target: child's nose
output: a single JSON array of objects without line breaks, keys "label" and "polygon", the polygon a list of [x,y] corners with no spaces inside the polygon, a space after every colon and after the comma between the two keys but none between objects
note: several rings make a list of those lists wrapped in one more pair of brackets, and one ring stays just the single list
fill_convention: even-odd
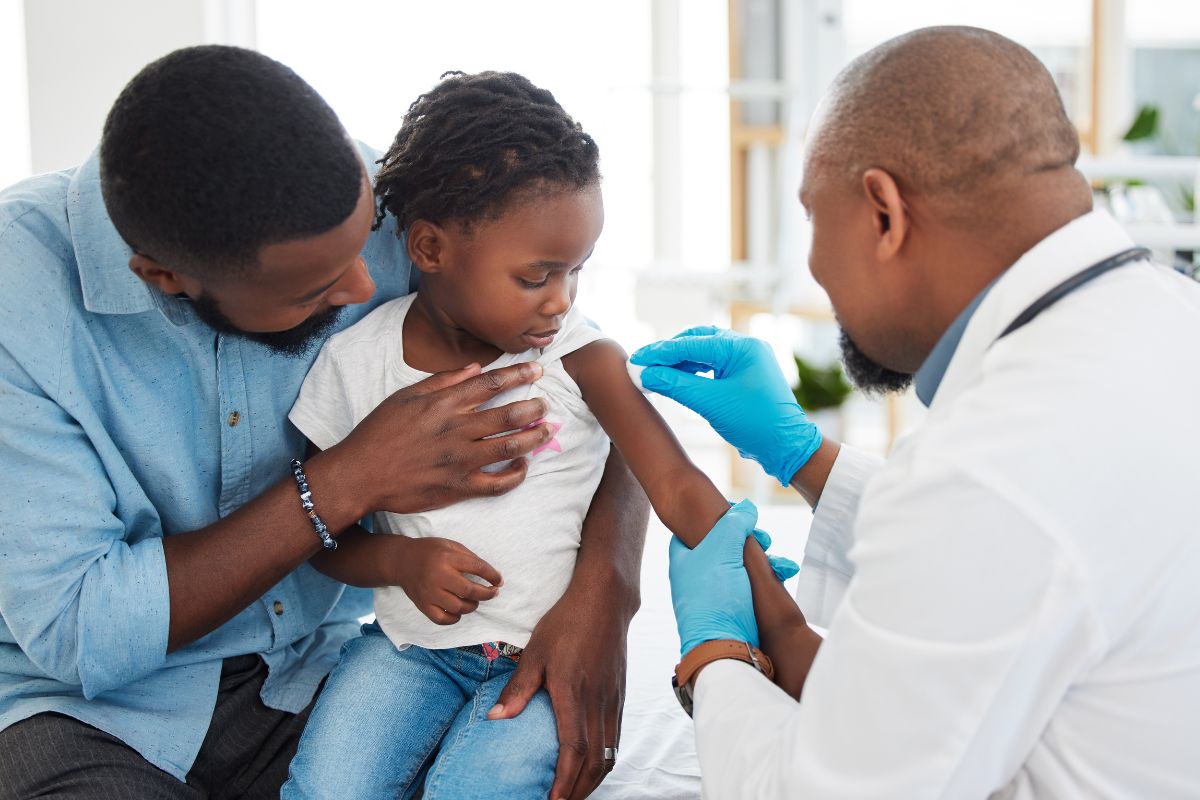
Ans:
[{"label": "child's nose", "polygon": [[570,308],[572,301],[570,287],[566,281],[559,283],[542,305],[541,312],[546,316],[557,316],[565,313]]}]

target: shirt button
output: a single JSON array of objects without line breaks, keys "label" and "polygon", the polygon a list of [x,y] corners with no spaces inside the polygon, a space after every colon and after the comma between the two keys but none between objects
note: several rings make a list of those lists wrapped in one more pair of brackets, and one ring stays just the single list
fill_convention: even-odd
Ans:
[{"label": "shirt button", "polygon": [[276,600],[273,605],[274,613],[278,616],[282,616],[284,612],[284,607],[281,601]]},{"label": "shirt button", "polygon": [[241,417],[240,413],[236,410],[230,412],[227,418],[227,423],[230,427],[234,427],[238,425],[240,421]]}]

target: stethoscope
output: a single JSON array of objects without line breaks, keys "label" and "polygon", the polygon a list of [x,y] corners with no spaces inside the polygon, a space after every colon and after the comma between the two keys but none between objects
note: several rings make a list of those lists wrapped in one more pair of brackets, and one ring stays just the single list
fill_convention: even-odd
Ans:
[{"label": "stethoscope", "polygon": [[1013,320],[996,339],[1002,339],[1030,322],[1045,310],[1084,285],[1110,271],[1133,261],[1148,259],[1152,253],[1149,249],[1142,247],[1133,247],[1101,261],[1079,272],[1055,286],[1035,301]]}]

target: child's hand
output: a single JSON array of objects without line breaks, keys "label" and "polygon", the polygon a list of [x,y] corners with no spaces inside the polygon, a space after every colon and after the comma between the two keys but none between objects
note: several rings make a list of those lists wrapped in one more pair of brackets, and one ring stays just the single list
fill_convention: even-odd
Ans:
[{"label": "child's hand", "polygon": [[[458,542],[440,538],[419,538],[397,537],[406,541],[397,558],[396,570],[399,577],[398,583],[421,612],[438,625],[450,625],[459,621],[463,615],[473,612],[480,602],[495,597],[502,582],[500,573]],[[469,575],[479,576],[491,585],[481,584],[471,579]]]}]

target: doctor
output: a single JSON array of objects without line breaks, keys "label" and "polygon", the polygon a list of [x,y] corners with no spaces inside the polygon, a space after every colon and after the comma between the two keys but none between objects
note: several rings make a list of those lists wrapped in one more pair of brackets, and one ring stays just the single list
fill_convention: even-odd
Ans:
[{"label": "doctor", "polygon": [[[993,32],[938,27],[901,36],[856,59],[837,79],[813,121],[800,199],[814,225],[810,269],[829,295],[841,326],[847,371],[865,390],[898,391],[914,379],[918,397],[930,408],[923,424],[884,462],[824,439],[795,404],[765,344],[724,331],[695,329],[635,353],[645,385],[698,411],[732,444],[816,505],[798,598],[810,621],[829,627],[824,641],[810,630],[757,631],[741,559],[721,558],[753,528],[753,514],[735,508],[694,552],[673,543],[670,579],[682,641],[694,644],[679,670],[693,701],[699,753],[707,797],[938,798],[1197,797],[1200,789],[1200,492],[1200,286],[1151,263],[1107,213],[1093,210],[1089,184],[1074,167],[1079,143],[1051,77],[1030,52]],[[757,637],[768,654],[807,675],[783,689],[718,641]],[[692,374],[712,367],[714,380]]]}]

